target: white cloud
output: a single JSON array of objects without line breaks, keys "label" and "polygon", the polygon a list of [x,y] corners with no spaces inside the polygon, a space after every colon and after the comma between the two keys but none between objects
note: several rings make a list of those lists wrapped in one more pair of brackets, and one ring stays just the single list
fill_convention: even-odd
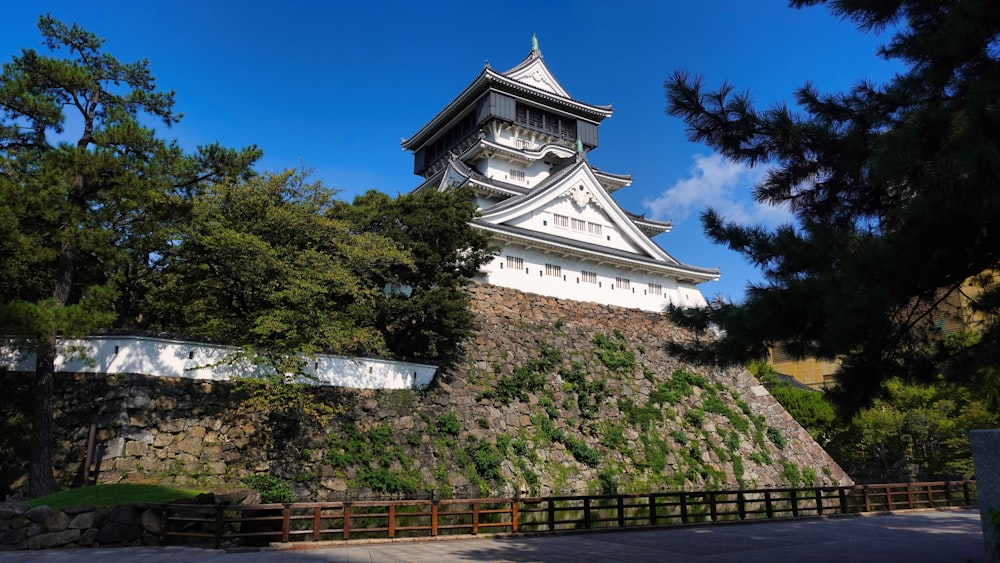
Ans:
[{"label": "white cloud", "polygon": [[742,164],[729,161],[720,154],[714,153],[708,156],[697,154],[693,156],[694,163],[691,168],[689,177],[681,179],[657,197],[644,200],[643,204],[650,212],[652,219],[669,219],[680,223],[693,213],[699,213],[708,207],[714,208],[728,221],[744,224],[762,224],[772,226],[792,221],[794,215],[785,207],[758,204],[753,201],[751,189],[766,173],[766,167],[752,169]]}]

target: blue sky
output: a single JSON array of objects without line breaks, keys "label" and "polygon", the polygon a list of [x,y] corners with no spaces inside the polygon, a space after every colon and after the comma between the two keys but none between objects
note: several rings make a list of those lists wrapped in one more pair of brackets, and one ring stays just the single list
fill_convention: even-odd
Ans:
[{"label": "blue sky", "polygon": [[487,59],[494,69],[505,71],[526,57],[534,33],[548,66],[571,96],[590,104],[614,104],[615,114],[600,127],[600,146],[589,154],[591,163],[609,172],[633,174],[633,185],[614,194],[626,210],[674,222],[674,230],[655,240],[678,260],[697,266],[722,268],[722,280],[701,285],[704,295],[741,299],[747,282],[761,279],[738,255],[707,241],[697,216],[707,205],[721,210],[729,218],[772,225],[789,219],[785,211],[754,206],[749,191],[762,172],[729,163],[704,146],[688,142],[683,122],[666,116],[662,83],[678,68],[702,75],[711,88],[725,80],[752,93],[761,107],[790,101],[793,90],[809,81],[828,93],[848,89],[863,77],[881,83],[901,69],[875,56],[876,49],[888,36],[863,35],[821,7],[795,11],[779,0],[507,2],[363,2],[223,0],[119,1],[88,2],[45,0],[5,3],[0,59],[5,61],[25,47],[41,48],[36,17],[46,12],[67,23],[74,22],[106,39],[105,50],[124,61],[147,58],[161,89],[176,90],[176,109],[186,117],[163,135],[190,149],[217,141],[234,148],[254,144],[264,149],[263,170],[304,166],[347,199],[368,189],[403,194],[417,185],[410,154],[400,149],[400,140],[410,136],[477,76]]}]

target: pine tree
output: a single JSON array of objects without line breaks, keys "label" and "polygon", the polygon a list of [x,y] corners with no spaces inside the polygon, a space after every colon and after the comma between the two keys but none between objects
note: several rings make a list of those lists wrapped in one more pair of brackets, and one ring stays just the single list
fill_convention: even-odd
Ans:
[{"label": "pine tree", "polygon": [[29,495],[39,496],[53,491],[51,438],[53,377],[58,338],[135,321],[134,294],[142,289],[141,272],[153,268],[164,231],[158,227],[181,219],[190,198],[205,182],[216,177],[244,175],[260,152],[255,148],[234,151],[214,145],[200,148],[195,155],[185,155],[175,143],[160,139],[146,123],[157,121],[169,127],[181,118],[173,110],[173,92],[158,91],[146,60],[126,64],[101,51],[104,40],[76,25],[66,25],[49,16],[41,16],[38,25],[49,51],[66,50],[67,59],[26,49],[3,66],[0,83],[0,271],[0,317],[6,333],[16,335],[32,345],[37,356]]},{"label": "pine tree", "polygon": [[[684,350],[690,357],[733,362],[764,355],[768,346],[780,344],[796,355],[844,359],[840,383],[857,401],[870,396],[884,379],[893,375],[930,376],[941,370],[940,348],[930,345],[941,335],[935,317],[939,304],[967,280],[997,269],[1000,251],[1000,11],[992,0],[922,2],[918,0],[793,0],[795,8],[822,3],[864,32],[892,29],[892,35],[879,54],[905,63],[906,71],[882,86],[863,81],[847,92],[824,95],[808,84],[794,93],[797,112],[784,105],[759,110],[750,96],[727,84],[708,92],[699,78],[679,70],[665,84],[668,114],[685,120],[691,140],[707,144],[730,159],[750,165],[774,165],[753,193],[757,202],[787,205],[795,214],[795,224],[772,229],[731,223],[712,209],[701,218],[712,241],[738,251],[763,272],[764,283],[748,288],[743,303],[714,302],[707,310],[674,314],[682,323],[701,329],[716,325],[725,337]],[[987,327],[980,345],[958,351],[981,362],[965,371],[966,378],[998,358],[982,349],[995,344]],[[977,300],[984,314],[995,313],[996,291],[987,291]]]}]

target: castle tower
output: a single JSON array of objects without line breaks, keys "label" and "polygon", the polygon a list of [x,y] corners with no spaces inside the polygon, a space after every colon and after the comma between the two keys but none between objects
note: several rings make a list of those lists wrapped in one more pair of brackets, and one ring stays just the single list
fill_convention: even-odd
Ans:
[{"label": "castle tower", "polygon": [[598,146],[598,125],[613,113],[611,106],[592,105],[573,99],[554,77],[544,61],[534,37],[528,57],[506,72],[495,72],[487,63],[476,79],[401,146],[414,153],[414,172],[425,179],[414,191],[471,186],[481,213],[473,225],[490,233],[501,252],[483,270],[479,281],[549,296],[662,312],[667,304],[701,307],[706,303],[696,284],[718,279],[720,271],[679,263],[650,238],[669,231],[672,225],[624,211],[609,194],[631,184],[632,176],[601,171],[589,163],[588,153]]}]

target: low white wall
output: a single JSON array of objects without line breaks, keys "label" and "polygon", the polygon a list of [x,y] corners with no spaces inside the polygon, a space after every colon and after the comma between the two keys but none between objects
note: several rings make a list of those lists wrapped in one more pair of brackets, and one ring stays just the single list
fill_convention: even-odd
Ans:
[{"label": "low white wall", "polygon": [[[209,380],[227,380],[234,377],[253,377],[275,372],[269,368],[246,360],[233,360],[239,353],[239,348],[143,336],[96,336],[86,339],[66,339],[59,342],[60,353],[56,360],[56,370],[60,372],[113,373],[132,373]],[[430,383],[438,368],[432,365],[367,358],[352,358],[322,354],[309,362],[306,372],[311,378],[303,379],[311,384],[364,389],[423,389]],[[0,350],[0,366],[15,371],[34,372],[35,355],[18,352],[14,346],[9,345]]]}]

